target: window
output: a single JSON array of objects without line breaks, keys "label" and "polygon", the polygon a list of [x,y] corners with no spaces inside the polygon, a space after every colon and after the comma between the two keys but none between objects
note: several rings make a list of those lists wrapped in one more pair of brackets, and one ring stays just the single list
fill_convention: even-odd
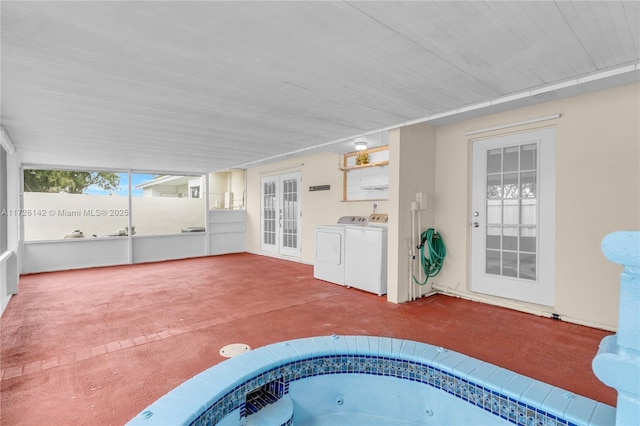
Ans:
[{"label": "window", "polygon": [[129,208],[128,197],[128,185],[122,185],[122,180],[126,180],[127,174],[109,171],[38,169],[23,169],[24,188],[23,209],[19,212],[24,222],[25,241],[49,240],[76,238],[106,238],[127,236]]},{"label": "window", "polygon": [[191,187],[190,188],[190,198],[200,198],[200,186],[193,186]]},{"label": "window", "polygon": [[200,197],[200,189],[203,184],[203,176],[165,175],[156,175],[145,173],[132,173],[132,222],[135,235],[156,235],[195,232],[203,232],[205,228],[205,198]]}]

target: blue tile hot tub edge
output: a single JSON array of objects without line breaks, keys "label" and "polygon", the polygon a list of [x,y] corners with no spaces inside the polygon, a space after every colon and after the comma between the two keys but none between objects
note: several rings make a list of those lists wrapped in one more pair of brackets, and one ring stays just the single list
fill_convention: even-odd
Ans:
[{"label": "blue tile hot tub edge", "polygon": [[615,421],[615,409],[609,406],[512,372],[450,350],[423,343],[389,337],[332,335],[299,339],[271,344],[242,354],[212,367],[195,376],[156,401],[127,423],[132,426],[170,424],[194,425],[215,424],[227,414],[241,407],[247,394],[269,382],[282,379],[285,383],[321,374],[372,374],[395,377],[420,382],[438,388],[515,424],[526,424],[527,420],[551,426],[568,425],[594,426]]}]

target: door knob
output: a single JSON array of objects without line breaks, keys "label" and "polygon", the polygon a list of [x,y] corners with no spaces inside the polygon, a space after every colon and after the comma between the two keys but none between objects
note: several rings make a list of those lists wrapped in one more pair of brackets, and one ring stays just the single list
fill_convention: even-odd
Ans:
[{"label": "door knob", "polygon": [[479,223],[480,222],[473,222],[472,225],[474,228],[478,228],[480,226]]}]

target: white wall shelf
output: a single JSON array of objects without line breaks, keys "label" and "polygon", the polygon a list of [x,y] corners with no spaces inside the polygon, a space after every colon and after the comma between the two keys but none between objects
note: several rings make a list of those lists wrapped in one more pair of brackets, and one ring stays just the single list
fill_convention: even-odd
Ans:
[{"label": "white wall shelf", "polygon": [[[384,200],[388,199],[388,193],[389,187],[388,180],[389,146],[382,146],[365,150],[344,154],[342,164],[339,170],[343,171],[343,197],[342,201]],[[368,162],[364,164],[356,164],[358,156],[363,154],[368,154]]]},{"label": "white wall shelf", "polygon": [[372,167],[377,167],[384,166],[389,164],[389,160],[384,160],[386,161],[371,162],[366,164],[347,167],[340,167],[340,170],[346,172],[354,170]]}]

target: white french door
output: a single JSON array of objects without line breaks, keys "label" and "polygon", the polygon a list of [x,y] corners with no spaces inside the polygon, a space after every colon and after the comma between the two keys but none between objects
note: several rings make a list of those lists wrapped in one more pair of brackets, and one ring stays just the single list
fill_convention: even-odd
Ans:
[{"label": "white french door", "polygon": [[299,257],[301,253],[300,239],[301,225],[301,176],[299,172],[261,178],[261,198],[262,202],[261,209],[262,214],[261,223],[261,250],[268,252]]},{"label": "white french door", "polygon": [[551,128],[487,139],[472,141],[473,153],[471,232],[471,291],[549,306],[554,306],[555,285],[555,129]]}]

